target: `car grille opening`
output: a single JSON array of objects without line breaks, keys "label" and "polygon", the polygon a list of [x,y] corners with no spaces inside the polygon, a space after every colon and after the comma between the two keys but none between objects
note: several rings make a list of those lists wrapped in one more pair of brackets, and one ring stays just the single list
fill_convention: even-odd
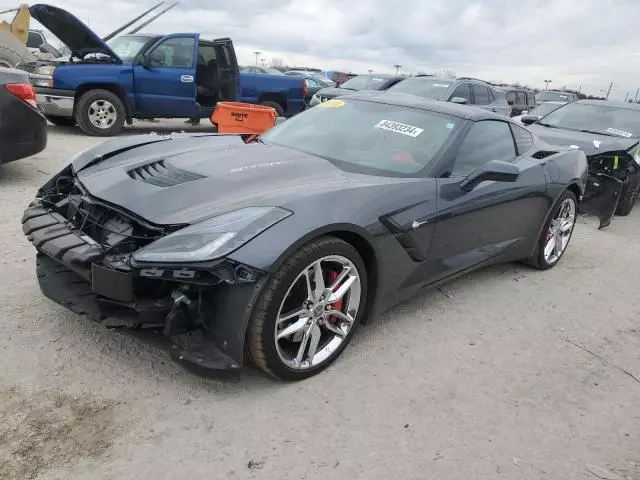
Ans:
[{"label": "car grille opening", "polygon": [[205,178],[204,176],[178,168],[163,160],[159,160],[133,169],[127,172],[132,179],[148,183],[160,187],[169,187]]}]

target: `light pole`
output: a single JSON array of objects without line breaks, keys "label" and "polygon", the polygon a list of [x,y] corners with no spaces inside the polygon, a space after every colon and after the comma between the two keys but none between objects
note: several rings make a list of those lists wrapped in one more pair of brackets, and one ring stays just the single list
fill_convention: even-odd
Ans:
[{"label": "light pole", "polygon": [[552,80],[544,80],[545,84],[546,84],[545,86],[545,90],[548,90],[548,86],[550,82],[551,84]]},{"label": "light pole", "polygon": [[396,70],[396,75],[398,75],[399,68],[401,68],[401,65],[400,64],[396,64],[394,65],[393,65]]},{"label": "light pole", "polygon": [[255,55],[256,59],[255,64],[258,65],[258,59],[259,55],[263,52],[257,50],[252,53]]},{"label": "light pole", "polygon": [[372,76],[373,71],[374,70],[370,69],[368,71],[370,76],[371,74]]}]

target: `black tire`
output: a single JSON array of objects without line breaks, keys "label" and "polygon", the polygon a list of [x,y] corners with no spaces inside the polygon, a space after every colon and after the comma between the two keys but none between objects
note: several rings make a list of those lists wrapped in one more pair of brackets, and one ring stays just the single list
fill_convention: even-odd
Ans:
[{"label": "black tire", "polygon": [[[566,251],[570,242],[575,226],[577,218],[577,199],[575,194],[569,190],[565,190],[560,196],[553,206],[546,220],[537,243],[534,255],[524,260],[525,263],[539,270],[547,270],[557,265]],[[570,232],[567,245],[558,258],[550,263],[545,259],[544,250],[547,238],[547,234],[552,221],[559,211],[563,203],[567,199],[573,200],[575,208],[574,213],[574,222]]]},{"label": "black tire", "polygon": [[259,103],[261,105],[274,108],[276,111],[278,117],[283,117],[285,116],[285,112],[283,107],[278,103],[273,101],[263,101]]},{"label": "black tire", "polygon": [[[123,128],[126,114],[123,102],[117,95],[110,91],[101,89],[95,89],[84,93],[79,99],[76,104],[75,111],[75,118],[76,122],[83,132],[92,136],[107,137],[119,134]],[[107,128],[99,128],[92,123],[89,117],[91,105],[95,102],[99,102],[104,101],[110,103],[115,109],[115,121]]]},{"label": "black tire", "polygon": [[640,191],[640,180],[634,175],[634,179],[624,184],[615,214],[619,216],[626,216],[630,214],[634,206]]},{"label": "black tire", "polygon": [[76,122],[74,118],[70,117],[57,116],[51,115],[46,115],[47,120],[55,125],[65,127],[75,126]]},{"label": "black tire", "polygon": [[[346,242],[334,237],[327,236],[315,240],[302,247],[290,256],[268,281],[253,309],[247,332],[247,345],[251,359],[262,370],[270,375],[286,381],[300,380],[310,377],[320,372],[338,358],[349,343],[367,308],[367,272],[361,257],[356,249]],[[280,307],[290,287],[305,268],[317,260],[332,255],[339,255],[348,259],[354,264],[359,274],[361,289],[360,306],[353,325],[341,344],[331,356],[317,366],[301,370],[293,369],[284,363],[277,352],[275,335],[276,321]]]}]

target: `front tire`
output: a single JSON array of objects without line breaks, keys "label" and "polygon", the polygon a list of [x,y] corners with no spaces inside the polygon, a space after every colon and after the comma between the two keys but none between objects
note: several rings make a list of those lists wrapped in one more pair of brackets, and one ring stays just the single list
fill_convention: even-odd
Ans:
[{"label": "front tire", "polygon": [[526,263],[539,270],[546,270],[555,266],[560,260],[564,254],[572,236],[573,231],[575,227],[577,216],[577,200],[576,195],[567,189],[558,199],[551,210],[551,212],[545,223],[538,241],[536,250],[533,256],[525,260]]},{"label": "front tire", "polygon": [[619,216],[628,216],[631,212],[635,204],[637,198],[640,192],[640,179],[634,177],[634,181],[629,181],[623,186],[623,190],[615,213]]},{"label": "front tire", "polygon": [[124,105],[120,98],[111,91],[100,89],[88,91],[81,96],[77,102],[75,113],[75,119],[78,125],[84,133],[93,136],[107,137],[117,135],[122,131],[125,120],[125,110]]},{"label": "front tire", "polygon": [[247,335],[249,353],[255,364],[267,373],[283,380],[301,380],[317,374],[338,358],[350,341],[366,309],[367,293],[367,273],[359,252],[348,243],[334,237],[323,237],[307,244],[291,255],[268,281],[251,315]]}]

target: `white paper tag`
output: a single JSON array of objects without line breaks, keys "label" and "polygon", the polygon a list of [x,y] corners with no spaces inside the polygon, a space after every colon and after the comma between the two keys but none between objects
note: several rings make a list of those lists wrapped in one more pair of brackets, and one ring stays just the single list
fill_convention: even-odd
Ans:
[{"label": "white paper tag", "polygon": [[413,126],[397,122],[387,120],[383,120],[374,126],[378,128],[409,136],[414,138],[420,135],[424,130],[420,128]]},{"label": "white paper tag", "polygon": [[633,134],[625,131],[623,130],[613,128],[609,128],[608,127],[607,132],[627,138],[629,138],[633,136]]}]

